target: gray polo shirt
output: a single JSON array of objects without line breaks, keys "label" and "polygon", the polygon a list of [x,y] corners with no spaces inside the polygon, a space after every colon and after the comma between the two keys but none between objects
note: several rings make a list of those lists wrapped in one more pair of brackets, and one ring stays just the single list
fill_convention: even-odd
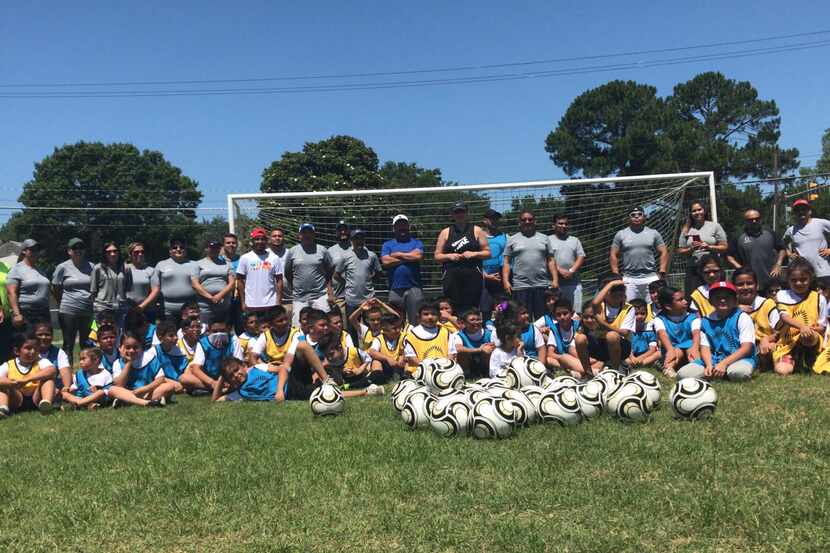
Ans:
[{"label": "gray polo shirt", "polygon": [[[336,267],[339,261],[347,255],[351,250],[351,244],[348,242],[345,248],[338,243],[337,243],[327,249],[332,261],[332,265]],[[332,280],[332,285],[335,298],[344,298],[346,285],[345,281],[337,280]]]},{"label": "gray polo shirt", "polygon": [[[569,235],[564,238],[560,238],[555,233],[548,237],[549,242],[549,246],[555,258],[558,268],[569,269],[576,263],[578,257],[585,257],[585,252],[580,240],[576,236]],[[559,278],[560,286],[580,283],[580,278],[578,271],[571,279]]]},{"label": "gray polo shirt", "polygon": [[195,298],[195,292],[192,287],[191,277],[198,277],[198,267],[196,263],[189,260],[179,263],[171,258],[167,258],[157,264],[156,268],[160,285],[161,293],[164,298],[164,306],[167,313],[174,314],[179,312],[184,303]]},{"label": "gray polo shirt", "polygon": [[[706,220],[699,229],[692,226],[685,233],[681,233],[679,240],[679,247],[691,247],[696,243],[705,243],[711,245],[727,242],[727,236],[723,228],[719,224]],[[695,262],[699,261],[703,256],[712,252],[704,250],[692,250],[691,254],[692,258]]]},{"label": "gray polo shirt", "polygon": [[621,272],[624,276],[639,277],[649,276],[657,272],[658,268],[657,255],[657,248],[666,244],[659,232],[645,225],[638,233],[628,227],[617,232],[613,239],[612,246],[618,249],[621,255],[620,268]]},{"label": "gray polo shirt", "polygon": [[130,272],[130,277],[127,281],[132,280],[129,285],[125,284],[124,295],[125,299],[130,300],[136,304],[140,304],[149,296],[150,292],[153,287],[159,287],[159,281],[158,274],[155,268],[151,266],[146,266],[140,269],[133,265],[129,264],[125,266],[125,273]]},{"label": "gray polo shirt", "polygon": [[812,264],[818,277],[830,276],[830,264],[827,259],[819,255],[818,251],[827,247],[826,233],[830,233],[830,221],[818,218],[811,218],[809,222],[805,225],[796,224],[786,229],[783,239],[786,244],[791,244],[793,249]]},{"label": "gray polo shirt", "polygon": [[70,315],[92,316],[92,299],[90,288],[93,265],[87,261],[83,261],[79,267],[70,259],[56,266],[52,279],[52,285],[62,288],[61,301],[59,307],[59,312]]},{"label": "gray polo shirt", "polygon": [[[218,263],[213,261],[210,257],[206,257],[196,261],[197,271],[197,279],[204,289],[211,294],[215,294],[223,290],[228,284],[232,270],[232,264],[220,259]],[[199,296],[199,304],[201,309],[208,309],[211,305],[205,299]],[[231,295],[229,294],[224,297],[225,302],[230,300]]]},{"label": "gray polo shirt", "polygon": [[18,303],[21,308],[30,309],[38,309],[45,310],[49,309],[49,299],[50,283],[49,279],[36,269],[31,267],[23,262],[18,262],[9,272],[6,280],[7,284],[11,283],[17,285]]},{"label": "gray polo shirt", "polygon": [[308,253],[300,243],[289,249],[286,253],[284,275],[291,275],[294,300],[304,302],[311,301],[325,295],[326,291],[327,274],[334,268],[326,248],[316,243]]},{"label": "gray polo shirt", "polygon": [[547,266],[547,259],[553,255],[547,236],[538,232],[529,237],[520,232],[509,237],[504,252],[504,256],[509,256],[511,264],[512,285],[515,290],[544,287],[550,287],[551,279]]},{"label": "gray polo shirt", "polygon": [[337,263],[334,270],[345,278],[345,301],[348,306],[357,306],[375,295],[372,279],[382,268],[378,257],[375,253],[364,248],[359,251],[350,249]]}]

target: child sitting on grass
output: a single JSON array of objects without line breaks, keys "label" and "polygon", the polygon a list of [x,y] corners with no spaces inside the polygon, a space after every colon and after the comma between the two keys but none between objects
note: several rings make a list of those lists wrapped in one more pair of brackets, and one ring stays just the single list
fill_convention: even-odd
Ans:
[{"label": "child sitting on grass", "polygon": [[102,324],[97,330],[97,337],[98,347],[102,353],[101,364],[111,375],[113,371],[113,367],[119,356],[117,341],[117,332],[114,324]]},{"label": "child sitting on grass", "polygon": [[419,324],[409,330],[404,339],[404,355],[407,367],[407,373],[412,374],[419,363],[428,358],[447,358],[455,360],[456,356],[455,344],[451,339],[451,334],[447,328],[438,324],[439,313],[438,306],[434,303],[428,302],[421,305],[419,309]]},{"label": "child sitting on grass", "polygon": [[733,272],[732,281],[736,288],[739,308],[752,317],[755,328],[759,370],[772,368],[772,351],[777,340],[777,332],[783,325],[777,306],[774,300],[758,295],[756,274],[748,267],[740,267]]},{"label": "child sitting on grass", "polygon": [[661,278],[650,283],[649,282],[648,289],[650,301],[647,306],[647,312],[646,323],[651,322],[660,312],[661,307],[660,307],[658,299],[658,293],[660,289],[667,286],[667,282]]},{"label": "child sitting on grass", "polygon": [[120,357],[115,363],[113,369],[113,383],[109,390],[109,397],[113,399],[113,407],[118,407],[123,404],[150,407],[162,407],[161,398],[172,393],[172,389],[161,388],[165,383],[164,374],[154,348],[144,349],[145,337],[127,332],[122,338],[119,350]]},{"label": "child sitting on grass", "polygon": [[462,315],[462,327],[454,336],[458,362],[464,371],[466,378],[481,378],[489,375],[489,358],[495,348],[491,331],[483,328],[482,312],[476,308],[470,308]]},{"label": "child sitting on grass", "polygon": [[588,378],[591,373],[591,367],[588,350],[588,339],[586,335],[581,333],[582,322],[574,319],[573,305],[566,299],[558,299],[553,306],[554,319],[550,324],[547,341],[547,366],[562,370],[574,377],[580,379]]},{"label": "child sitting on grass", "polygon": [[593,299],[591,304],[597,326],[591,333],[595,341],[594,347],[597,352],[602,352],[604,360],[611,369],[618,370],[621,366],[621,361],[629,357],[631,349],[631,345],[627,338],[635,328],[635,312],[631,305],[626,302],[626,294],[625,283],[615,275],[611,275],[603,279],[602,288]]},{"label": "child sitting on grass", "polygon": [[688,311],[688,303],[682,291],[671,287],[663,287],[658,294],[658,302],[661,308],[659,314],[652,322],[658,341],[662,348],[662,366],[663,374],[668,378],[675,378],[677,369],[699,358],[699,332],[693,329],[693,322],[697,319],[697,315]]},{"label": "child sitting on grass", "polygon": [[343,329],[343,316],[339,309],[333,309],[327,313],[329,328],[329,332],[337,337],[343,347],[353,347],[354,343],[351,336]]},{"label": "child sitting on grass", "polygon": [[[290,320],[286,309],[279,305],[271,309],[268,326],[249,347],[247,357],[247,365],[252,366],[264,362],[276,367],[282,365],[287,371],[291,364],[291,359],[287,359],[290,348],[294,347],[296,342],[305,339],[303,332],[296,328],[290,326]],[[300,319],[307,321],[308,311],[300,315]]]},{"label": "child sitting on grass", "polygon": [[83,409],[94,410],[108,402],[108,393],[113,381],[112,376],[102,365],[103,353],[99,348],[87,348],[80,351],[79,359],[79,368],[73,376],[73,380],[69,390],[62,392],[63,409]]},{"label": "child sitting on grass", "polygon": [[443,297],[436,300],[439,310],[439,326],[443,326],[452,333],[456,332],[461,329],[461,324],[453,309],[449,298]]},{"label": "child sitting on grass", "polygon": [[223,360],[232,357],[240,359],[241,353],[236,337],[230,335],[226,320],[217,317],[210,322],[207,335],[200,338],[191,362],[178,380],[188,393],[208,393],[213,391],[220,374]]},{"label": "child sitting on grass", "polygon": [[489,363],[489,376],[492,378],[497,376],[502,367],[516,357],[524,355],[523,344],[521,338],[521,330],[515,322],[507,320],[498,324],[497,331],[500,337],[499,345],[494,349],[490,356]]},{"label": "child sitting on grass", "polygon": [[402,376],[406,365],[404,358],[404,341],[402,335],[402,318],[396,314],[383,315],[381,322],[381,337],[375,339],[367,352],[372,360],[371,369],[373,373],[382,373],[388,379],[395,375]]},{"label": "child sitting on grass", "polygon": [[8,417],[12,412],[37,408],[42,413],[47,414],[52,411],[55,392],[55,380],[57,370],[48,359],[39,358],[39,341],[35,333],[25,334],[14,334],[12,341],[15,357],[0,365],[0,418]]},{"label": "child sitting on grass", "polygon": [[339,337],[335,334],[330,334],[327,338],[328,343],[325,347],[325,353],[323,365],[327,373],[349,398],[366,395],[384,395],[384,387],[373,382],[371,378],[371,358],[353,346],[347,347],[343,346]]},{"label": "child sitting on grass", "polygon": [[395,312],[395,310],[376,298],[372,298],[365,301],[349,315],[348,320],[351,328],[357,330],[357,342],[360,348],[364,350],[368,349],[374,339],[379,337],[381,333],[380,322],[384,312],[390,314]]},{"label": "child sitting on grass", "polygon": [[635,310],[635,330],[630,334],[631,340],[631,352],[626,361],[630,368],[641,368],[655,365],[660,360],[661,354],[658,348],[657,339],[652,323],[646,322],[648,314],[648,310],[646,302],[636,297],[629,302]]},{"label": "child sitting on grass", "polygon": [[803,258],[797,258],[790,265],[787,275],[789,289],[778,291],[777,300],[780,316],[786,327],[782,328],[773,353],[774,369],[777,374],[784,376],[792,374],[798,368],[807,371],[812,370],[821,350],[822,340],[827,323],[828,304],[826,298],[815,290],[815,271],[810,262]]},{"label": "child sitting on grass", "polygon": [[588,342],[588,360],[590,367],[591,375],[596,375],[604,369],[610,358],[607,336],[608,332],[601,326],[595,313],[594,305],[589,303],[584,306],[582,313],[582,332],[586,335]]},{"label": "child sitting on grass", "polygon": [[263,363],[248,367],[241,361],[235,358],[227,358],[222,363],[220,374],[212,392],[212,401],[274,401],[281,404],[285,399],[285,387],[288,375],[285,369],[277,369],[273,366]]},{"label": "child sitting on grass", "polygon": [[238,335],[238,340],[243,357],[243,358],[247,358],[247,353],[250,345],[251,345],[255,342],[261,333],[259,313],[248,313],[243,316],[243,332]]},{"label": "child sitting on grass", "polygon": [[560,297],[560,293],[558,289],[547,288],[544,292],[545,300],[545,311],[544,315],[537,319],[534,324],[541,332],[546,339],[549,339],[549,335],[550,329],[554,324],[556,320],[555,310],[555,306]]},{"label": "child sitting on grass", "polygon": [[724,280],[725,276],[717,257],[710,254],[705,254],[698,262],[698,270],[700,279],[704,283],[699,286],[691,293],[689,309],[693,312],[697,313],[700,317],[706,317],[715,310],[709,298],[709,288],[713,284]]},{"label": "child sitting on grass", "polygon": [[68,390],[72,382],[72,372],[68,356],[64,351],[53,344],[53,330],[51,324],[47,322],[39,322],[34,325],[34,332],[38,339],[39,354],[41,359],[47,359],[57,370],[55,381],[56,390]]}]

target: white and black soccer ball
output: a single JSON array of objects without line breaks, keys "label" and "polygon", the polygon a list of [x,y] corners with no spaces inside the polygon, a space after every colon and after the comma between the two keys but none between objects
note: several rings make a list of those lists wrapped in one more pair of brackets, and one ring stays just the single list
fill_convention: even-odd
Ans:
[{"label": "white and black soccer ball", "polygon": [[467,396],[462,392],[449,393],[445,392],[441,394],[429,403],[429,424],[433,431],[444,437],[449,437],[458,435],[462,436],[470,434],[472,408],[467,400]]},{"label": "white and black soccer ball", "polygon": [[602,382],[604,386],[602,396],[603,406],[605,406],[608,400],[621,386],[623,382],[623,375],[617,371],[607,369],[600,372],[593,380]]},{"label": "white and black soccer ball", "polygon": [[462,389],[465,383],[463,370],[460,365],[449,359],[443,358],[434,360],[431,370],[424,381],[434,394],[443,390],[450,389]]},{"label": "white and black soccer ball", "polygon": [[417,365],[413,374],[414,379],[424,384],[428,384],[430,378],[435,366],[436,359],[432,358],[426,358]]},{"label": "white and black soccer ball", "polygon": [[531,386],[522,387],[521,391],[530,399],[534,406],[538,414],[539,407],[539,403],[541,396],[545,394],[547,390],[541,386]]},{"label": "white and black soccer ball", "polygon": [[499,398],[488,397],[479,401],[473,406],[471,428],[472,436],[478,439],[499,439],[506,438],[512,435],[516,426],[514,405],[510,400]]},{"label": "white and black soccer ball", "polygon": [[580,407],[583,417],[587,420],[593,419],[601,414],[603,410],[603,393],[605,389],[605,383],[601,380],[592,380],[576,387],[577,394]]},{"label": "white and black soccer ball", "polygon": [[540,417],[543,422],[553,422],[563,426],[572,426],[581,423],[583,419],[576,390],[573,388],[561,388],[556,391],[548,391],[540,397],[539,406],[539,413]]},{"label": "white and black soccer ball", "polygon": [[539,420],[537,408],[529,397],[520,390],[508,389],[502,397],[509,400],[514,403],[515,417],[517,425],[522,426],[528,426],[537,423]]},{"label": "white and black soccer ball", "polygon": [[466,388],[462,391],[466,396],[468,402],[473,405],[480,400],[491,396],[486,388]]},{"label": "white and black soccer ball", "polygon": [[645,388],[633,381],[622,382],[622,384],[606,401],[605,408],[609,415],[624,422],[641,422],[647,420],[650,416],[653,410],[653,405]]},{"label": "white and black soccer ball", "polygon": [[649,372],[642,370],[638,370],[628,375],[624,380],[626,382],[636,382],[645,389],[653,405],[653,409],[659,408],[661,397],[661,386],[659,381],[656,376]]},{"label": "white and black soccer ball", "polygon": [[507,364],[503,368],[504,373],[502,377],[505,381],[506,386],[513,389],[518,389],[530,385],[539,385],[548,372],[546,367],[543,362],[531,357],[515,357]]},{"label": "white and black soccer ball", "polygon": [[717,393],[712,385],[704,380],[693,378],[685,378],[676,382],[670,394],[669,404],[676,418],[690,420],[697,420],[712,417],[716,409],[718,399]]},{"label": "white and black soccer ball", "polygon": [[401,411],[401,416],[404,422],[409,428],[414,429],[426,427],[429,423],[429,410],[434,398],[426,387],[421,387],[408,395],[404,403],[403,409]]},{"label": "white and black soccer ball", "polygon": [[493,378],[483,378],[477,381],[475,385],[479,386],[485,389],[492,387],[505,387],[505,382],[501,379],[497,377]]},{"label": "white and black soccer ball", "polygon": [[332,416],[341,414],[344,411],[345,403],[342,392],[336,385],[329,383],[323,383],[312,391],[309,398],[309,403],[312,413],[317,416]]},{"label": "white and black soccer ball", "polygon": [[567,375],[562,375],[551,379],[546,382],[545,389],[552,392],[567,388],[574,388],[579,385],[579,381],[571,376]]},{"label": "white and black soccer ball", "polygon": [[407,395],[422,386],[415,381],[416,380],[409,379],[407,380],[402,380],[396,384],[391,393],[390,398],[392,405],[396,412],[400,413],[402,411]]}]

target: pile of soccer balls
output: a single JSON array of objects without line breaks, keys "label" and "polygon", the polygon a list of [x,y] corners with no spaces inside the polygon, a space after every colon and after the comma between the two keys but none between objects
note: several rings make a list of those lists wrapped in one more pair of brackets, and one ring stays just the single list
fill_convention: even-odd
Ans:
[{"label": "pile of soccer balls", "polygon": [[[636,371],[627,376],[612,370],[605,370],[590,381],[581,382],[569,376],[551,377],[543,363],[530,357],[517,357],[503,367],[496,378],[485,378],[471,384],[466,383],[461,367],[450,359],[427,359],[418,365],[413,379],[400,381],[391,393],[392,405],[410,429],[429,427],[442,437],[471,435],[480,439],[507,438],[519,428],[539,422],[570,426],[598,417],[604,412],[620,421],[629,422],[645,421],[660,404],[662,388],[655,376],[645,371]],[[670,406],[676,417],[684,419],[700,419],[714,414],[718,396],[709,383],[696,379],[682,379],[675,384],[670,397]]]}]

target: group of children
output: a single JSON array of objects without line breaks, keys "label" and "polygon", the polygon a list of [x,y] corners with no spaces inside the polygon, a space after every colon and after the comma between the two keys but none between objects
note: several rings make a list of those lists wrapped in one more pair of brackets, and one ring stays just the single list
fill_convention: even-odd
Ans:
[{"label": "group of children", "polygon": [[561,371],[584,380],[607,368],[622,370],[651,366],[660,367],[667,377],[725,378],[738,381],[747,380],[761,367],[786,376],[800,366],[817,373],[830,372],[830,349],[827,345],[827,297],[815,289],[815,272],[807,260],[797,259],[790,264],[785,289],[769,289],[759,294],[756,276],[747,267],[736,270],[728,282],[716,258],[706,257],[699,262],[703,284],[691,293],[691,305],[684,293],[659,280],[649,285],[650,303],[640,300],[626,301],[625,285],[616,275],[604,279],[596,296],[578,312],[553,289],[546,292],[546,314],[533,322],[525,306],[507,299],[499,300],[491,314],[473,308],[456,317],[447,299],[422,304],[416,324],[406,323],[399,312],[377,299],[368,300],[348,315],[350,332],[345,329],[343,315],[337,308],[327,313],[307,306],[299,314],[300,328],[292,328],[288,311],[280,305],[265,313],[246,314],[243,330],[236,334],[225,320],[202,321],[197,303],[184,305],[179,321],[152,323],[137,309],[128,313],[120,330],[111,316],[100,316],[74,373],[67,353],[52,344],[52,327],[46,322],[35,324],[29,333],[14,336],[15,357],[0,366],[0,419],[17,410],[32,408],[48,413],[59,403],[62,409],[95,409],[108,404],[160,407],[173,402],[176,394],[211,395],[215,401],[307,399],[319,382],[331,379],[341,387],[347,397],[384,394],[383,384],[395,378],[409,378],[422,359],[444,357],[456,360],[470,379],[494,375],[515,356],[529,356],[544,361],[551,371]]}]

